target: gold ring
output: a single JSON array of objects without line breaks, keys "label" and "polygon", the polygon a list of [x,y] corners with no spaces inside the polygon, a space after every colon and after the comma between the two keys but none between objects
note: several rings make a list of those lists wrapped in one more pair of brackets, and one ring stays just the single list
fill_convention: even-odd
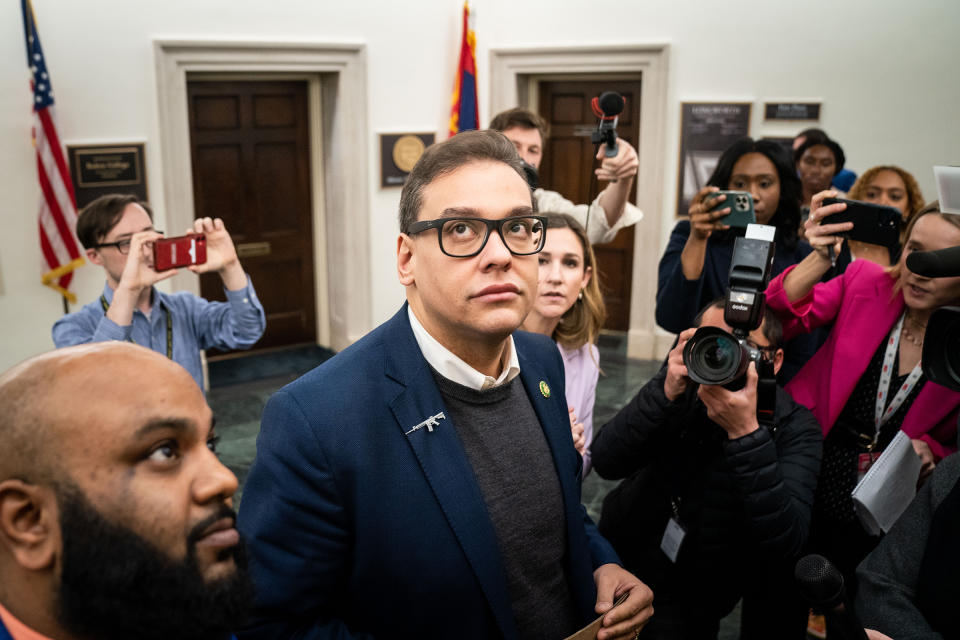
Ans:
[{"label": "gold ring", "polygon": [[634,640],[638,640],[640,635],[641,629],[636,629],[634,635]]}]

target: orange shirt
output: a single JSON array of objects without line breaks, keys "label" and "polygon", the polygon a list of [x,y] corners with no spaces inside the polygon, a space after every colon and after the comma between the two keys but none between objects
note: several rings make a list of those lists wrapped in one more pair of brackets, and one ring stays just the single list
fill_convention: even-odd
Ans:
[{"label": "orange shirt", "polygon": [[52,640],[49,638],[39,633],[28,627],[16,618],[0,604],[0,618],[13,640]]}]

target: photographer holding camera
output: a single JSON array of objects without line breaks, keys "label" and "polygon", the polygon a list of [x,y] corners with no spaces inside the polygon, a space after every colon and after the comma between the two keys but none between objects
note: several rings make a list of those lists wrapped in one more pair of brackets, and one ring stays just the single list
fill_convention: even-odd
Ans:
[{"label": "photographer holding camera", "polygon": [[[591,449],[594,468],[605,479],[627,478],[605,498],[599,527],[628,567],[657,593],[656,613],[640,638],[716,638],[719,622],[743,596],[742,638],[803,638],[806,609],[793,598],[792,566],[806,540],[821,451],[820,429],[810,412],[793,401],[779,386],[774,389],[776,402],[772,415],[758,420],[758,359],[773,376],[783,363],[780,323],[772,313],[763,311],[763,322],[737,344],[719,339],[696,361],[719,368],[740,348],[749,353],[749,364],[740,378],[724,387],[694,384],[684,353],[696,330],[684,330],[659,373],[596,435]],[[725,320],[724,297],[711,302],[696,318],[695,325],[732,331]]]},{"label": "photographer holding camera", "polygon": [[210,348],[231,349],[250,348],[262,335],[265,328],[265,312],[247,275],[240,263],[232,240],[221,219],[202,218],[195,221],[190,233],[203,234],[206,246],[206,262],[188,266],[189,270],[197,274],[217,272],[223,283],[227,302],[210,302],[187,292],[168,294],[160,292],[153,285],[176,274],[177,269],[155,270],[152,243],[164,236],[154,229],[152,212],[133,195],[109,194],[95,199],[80,212],[77,224],[77,235],[90,261],[103,267],[107,277],[102,296],[75,312],[64,316],[53,325],[52,334],[56,347],[113,340],[134,342],[165,355],[185,368],[203,389],[203,375],[199,350]]}]

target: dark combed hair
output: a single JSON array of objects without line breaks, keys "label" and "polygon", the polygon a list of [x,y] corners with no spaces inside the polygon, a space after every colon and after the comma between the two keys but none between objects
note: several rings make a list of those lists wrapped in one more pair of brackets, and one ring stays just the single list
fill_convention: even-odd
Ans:
[{"label": "dark combed hair", "polygon": [[125,194],[108,194],[99,197],[92,201],[83,208],[78,216],[76,228],[77,237],[85,249],[94,248],[109,232],[118,222],[127,206],[131,204],[138,204],[145,209],[152,222],[153,216],[151,208],[145,203],[140,201],[135,195]]},{"label": "dark combed hair", "polygon": [[804,141],[794,152],[794,165],[798,164],[805,151],[815,146],[826,146],[831,152],[834,157],[835,163],[834,176],[838,174],[843,168],[845,164],[845,155],[843,149],[837,142],[830,138],[820,130],[809,130],[812,131],[819,131],[819,134],[811,133],[806,136]]},{"label": "dark combed hair", "polygon": [[[411,225],[417,221],[422,204],[424,188],[438,177],[452,172],[461,167],[474,162],[502,162],[518,173],[526,185],[527,180],[518,154],[513,144],[500,132],[488,130],[462,132],[445,141],[430,146],[423,154],[411,171],[402,189],[399,207],[399,224],[401,233],[408,233]],[[531,206],[536,212],[536,203],[531,193]]]},{"label": "dark combed hair", "polygon": [[542,143],[545,144],[549,134],[549,125],[541,116],[530,110],[519,107],[516,107],[499,113],[494,117],[490,123],[489,128],[501,132],[511,128],[518,127],[524,129],[536,129],[540,132]]},{"label": "dark combed hair", "polygon": [[[783,336],[782,323],[775,313],[771,310],[769,306],[765,305],[763,315],[762,332],[773,348],[780,348]],[[694,327],[700,327],[702,323],[703,317],[708,310],[714,308],[724,309],[726,304],[726,297],[722,296],[715,299],[705,306],[697,315],[694,320]]]},{"label": "dark combed hair", "polygon": [[[741,157],[749,153],[760,153],[771,161],[776,169],[780,185],[780,195],[776,210],[769,223],[777,228],[776,241],[789,251],[795,250],[799,239],[798,233],[801,219],[800,203],[801,193],[801,184],[788,151],[780,144],[771,140],[754,140],[746,136],[735,142],[723,152],[714,171],[707,184],[722,189],[728,189],[734,166]],[[718,239],[722,241],[728,240],[737,232],[734,228],[717,233]]]}]

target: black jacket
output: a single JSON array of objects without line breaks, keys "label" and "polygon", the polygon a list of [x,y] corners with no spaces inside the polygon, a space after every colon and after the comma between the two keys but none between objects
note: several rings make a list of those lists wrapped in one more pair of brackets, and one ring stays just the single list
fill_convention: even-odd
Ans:
[{"label": "black jacket", "polygon": [[[731,441],[721,427],[709,419],[692,383],[678,401],[670,403],[663,392],[666,366],[609,422],[596,434],[591,450],[595,470],[606,479],[627,478],[605,498],[599,529],[612,543],[629,569],[656,590],[685,589],[690,596],[707,595],[720,614],[730,609],[742,595],[746,582],[765,570],[783,574],[800,554],[807,536],[822,447],[821,430],[812,414],[778,386],[773,434],[766,427]],[[660,549],[660,542],[674,506],[687,533],[674,566]]]}]

